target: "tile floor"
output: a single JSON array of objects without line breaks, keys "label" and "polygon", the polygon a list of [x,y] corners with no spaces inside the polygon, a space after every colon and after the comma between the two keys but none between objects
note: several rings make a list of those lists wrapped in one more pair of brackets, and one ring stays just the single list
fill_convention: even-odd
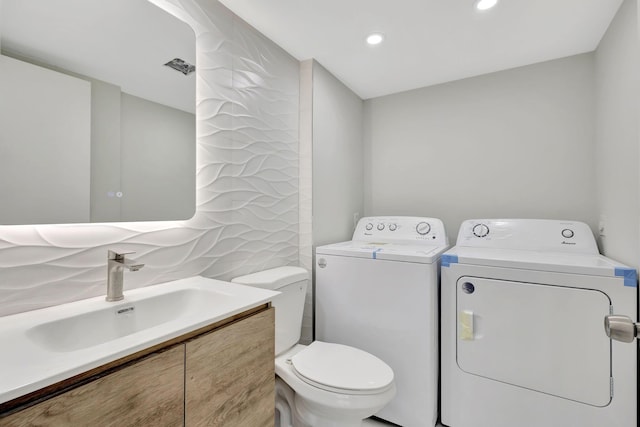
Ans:
[{"label": "tile floor", "polygon": [[[395,424],[391,424],[383,421],[382,420],[370,419],[365,419],[363,423],[363,427],[391,427],[395,426]],[[438,423],[435,427],[443,427],[442,425]]]},{"label": "tile floor", "polygon": [[363,427],[390,427],[394,425],[392,424],[386,423],[378,420],[370,419],[365,419],[363,423]]}]

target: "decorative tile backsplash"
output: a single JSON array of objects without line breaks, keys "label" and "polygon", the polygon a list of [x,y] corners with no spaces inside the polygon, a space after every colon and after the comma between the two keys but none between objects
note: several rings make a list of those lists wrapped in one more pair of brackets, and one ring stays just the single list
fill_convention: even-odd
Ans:
[{"label": "decorative tile backsplash", "polygon": [[35,226],[0,226],[0,316],[104,294],[106,290],[106,258],[108,249],[135,251],[133,257],[146,264],[142,271],[125,273],[125,290],[195,275],[227,279],[266,268],[299,264],[299,162],[298,131],[299,63],[217,2],[209,0],[153,0],[177,16],[189,21],[197,35],[197,208],[195,216],[189,221]]}]

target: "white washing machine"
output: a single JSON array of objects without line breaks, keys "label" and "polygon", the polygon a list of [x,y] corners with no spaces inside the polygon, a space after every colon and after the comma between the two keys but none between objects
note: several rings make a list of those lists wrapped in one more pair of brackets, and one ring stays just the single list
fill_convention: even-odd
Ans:
[{"label": "white washing machine", "polygon": [[434,426],[437,416],[438,376],[438,296],[440,255],[449,247],[443,223],[438,219],[415,217],[366,217],[359,221],[351,241],[316,247],[315,294],[315,331],[317,340],[350,345],[376,355],[393,368],[397,389],[397,396],[375,416],[406,427]]},{"label": "white washing machine", "polygon": [[452,427],[569,427],[637,427],[637,346],[609,340],[604,329],[604,318],[611,313],[624,314],[637,318],[637,272],[599,254],[592,232],[586,224],[578,222],[541,220],[492,220],[465,220],[460,229],[456,246],[442,255],[441,318],[442,385],[441,418],[444,425]]}]

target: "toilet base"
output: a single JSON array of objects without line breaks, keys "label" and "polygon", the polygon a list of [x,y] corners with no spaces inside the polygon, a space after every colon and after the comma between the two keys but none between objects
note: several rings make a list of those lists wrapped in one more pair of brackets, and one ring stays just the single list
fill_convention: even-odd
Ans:
[{"label": "toilet base", "polygon": [[331,417],[324,417],[318,407],[317,407],[307,400],[297,395],[295,397],[295,406],[296,418],[300,424],[293,427],[362,427],[363,423],[362,418],[357,418],[349,419],[345,417],[338,420],[335,419],[335,416]]},{"label": "toilet base", "polygon": [[359,419],[348,420],[348,419],[335,420],[334,418],[326,418],[312,410],[308,408],[305,399],[297,397],[294,391],[280,378],[276,376],[276,403],[275,401],[276,410],[275,427],[361,427],[363,424],[363,420]]},{"label": "toilet base", "polygon": [[294,418],[295,414],[294,408],[295,402],[295,394],[291,388],[285,383],[280,378],[276,377],[275,382],[275,427],[298,427]]}]

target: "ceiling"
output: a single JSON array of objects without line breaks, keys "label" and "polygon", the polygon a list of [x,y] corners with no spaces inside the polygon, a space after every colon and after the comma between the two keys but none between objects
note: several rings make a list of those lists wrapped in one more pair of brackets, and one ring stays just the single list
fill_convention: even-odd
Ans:
[{"label": "ceiling", "polygon": [[[501,0],[494,9],[477,13],[472,0],[222,0],[223,4],[299,60],[314,58],[362,98],[366,99],[568,56],[594,51],[623,0]],[[365,37],[373,31],[385,33],[385,41],[377,46],[367,46]]]},{"label": "ceiling", "polygon": [[195,64],[195,35],[190,26],[146,0],[0,0],[0,45],[4,53],[36,63],[77,73],[120,86],[123,92],[189,112],[195,112],[195,74],[186,75],[162,65],[177,57]]}]

